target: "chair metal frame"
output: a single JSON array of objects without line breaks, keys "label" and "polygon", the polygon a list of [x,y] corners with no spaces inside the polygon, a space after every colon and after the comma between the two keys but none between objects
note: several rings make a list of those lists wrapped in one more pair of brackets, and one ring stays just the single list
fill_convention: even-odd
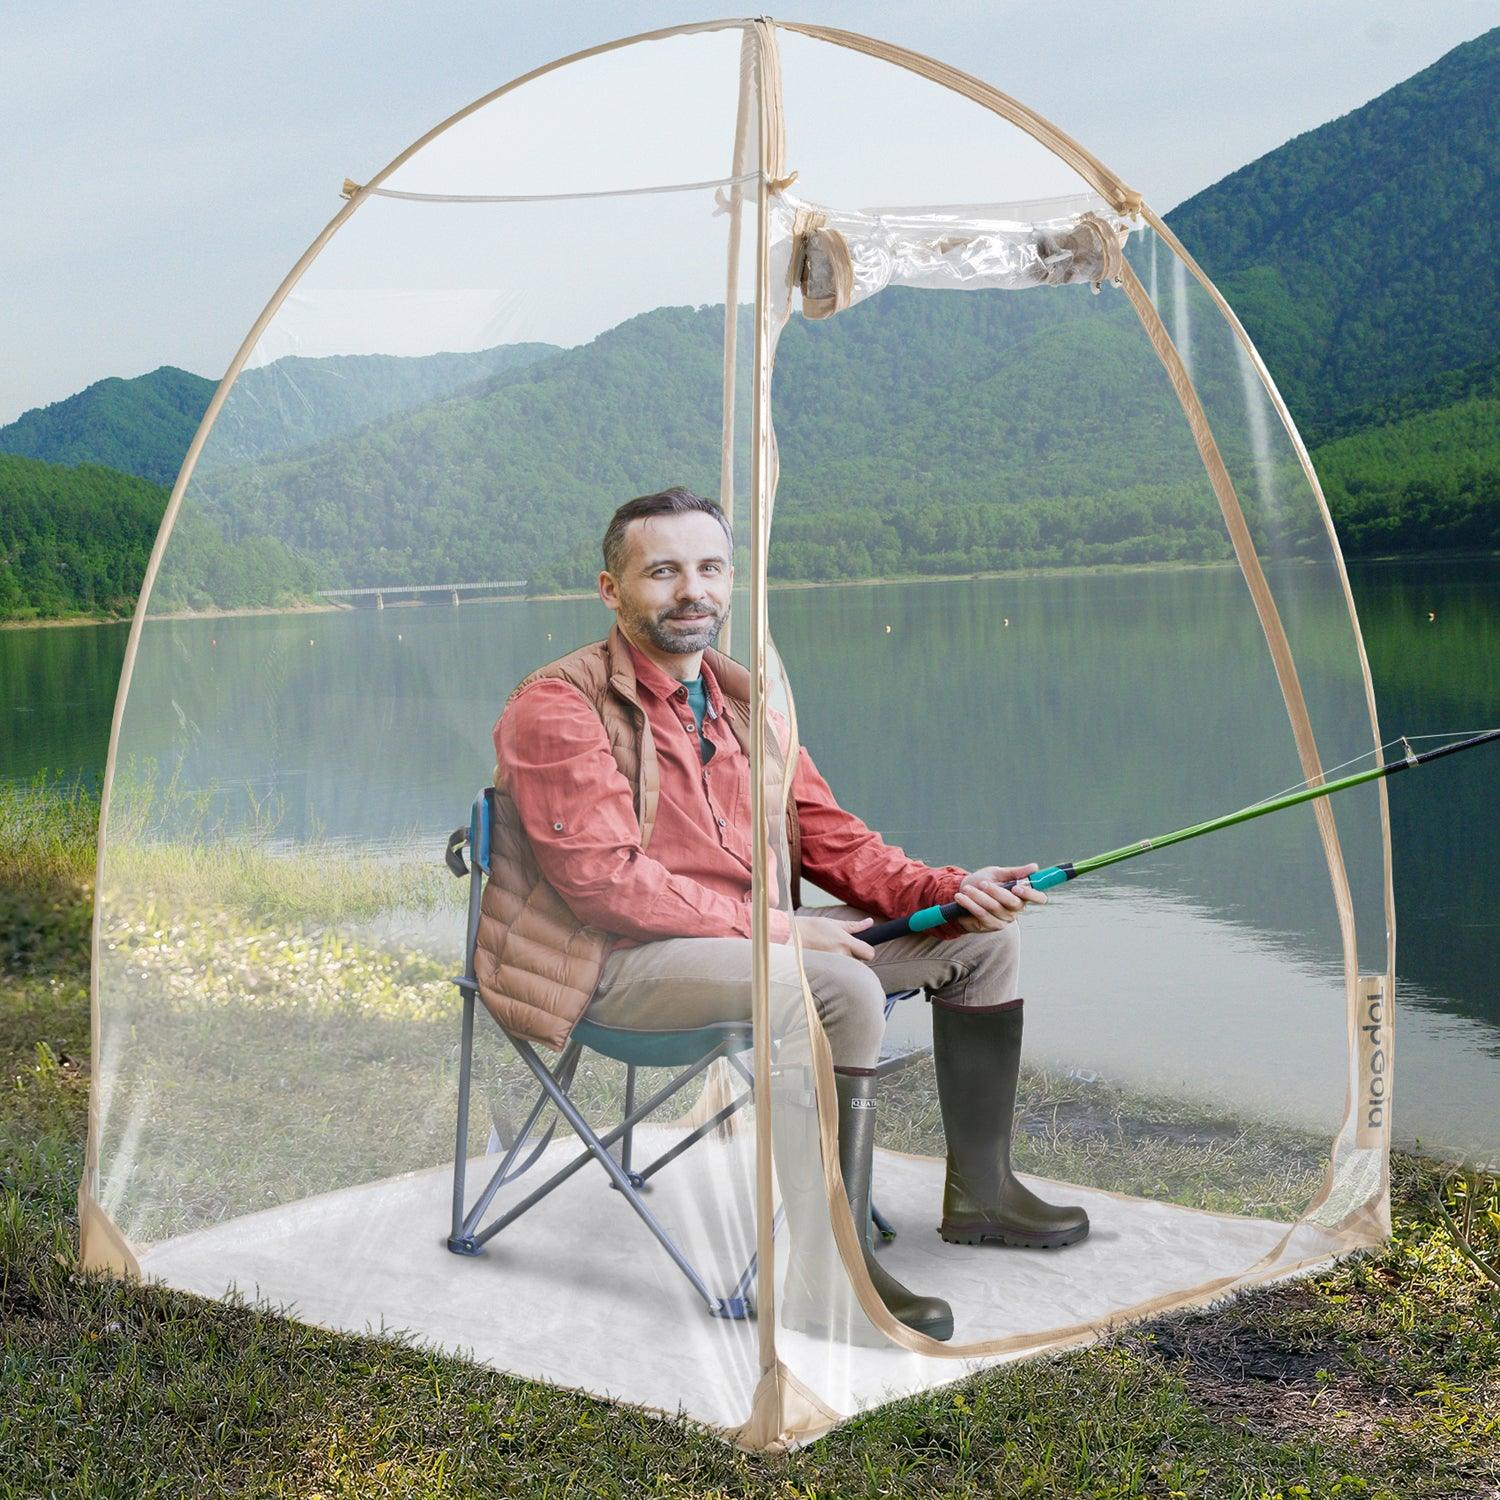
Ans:
[{"label": "chair metal frame", "polygon": [[[529,1040],[496,1023],[541,1088],[524,1122],[512,1135],[492,1113],[491,1144],[500,1143],[505,1153],[472,1205],[466,1209],[468,1146],[477,983],[474,959],[484,881],[490,873],[494,788],[484,788],[473,801],[469,823],[450,834],[444,858],[451,872],[469,879],[464,973],[454,979],[462,1005],[451,1227],[445,1244],[453,1254],[481,1255],[487,1243],[593,1160],[598,1163],[715,1317],[740,1320],[754,1316],[751,1292],[758,1262],[753,1254],[729,1293],[718,1297],[641,1196],[651,1178],[753,1101],[754,1079],[740,1056],[753,1045],[750,1022],[722,1022],[665,1035],[667,1056],[661,1057],[663,1033],[633,1032],[579,1020],[555,1065],[548,1067]],[[737,1074],[745,1089],[644,1167],[631,1165],[635,1128],[721,1058]],[[602,1136],[586,1120],[568,1092],[585,1048],[626,1064],[623,1118]],[[519,1201],[485,1224],[483,1219],[501,1188],[523,1176],[540,1160],[558,1127],[555,1117],[539,1140],[526,1149],[549,1104],[579,1138],[585,1148]],[[675,1066],[681,1070],[642,1103],[635,1100],[640,1066]],[[883,1075],[913,1063],[928,1048],[883,1059],[876,1071]],[[884,1240],[894,1239],[896,1230],[871,1202],[872,1222]],[[908,990],[886,996],[886,1016],[898,1000],[920,992]],[[773,1234],[783,1218],[778,1208]]]}]

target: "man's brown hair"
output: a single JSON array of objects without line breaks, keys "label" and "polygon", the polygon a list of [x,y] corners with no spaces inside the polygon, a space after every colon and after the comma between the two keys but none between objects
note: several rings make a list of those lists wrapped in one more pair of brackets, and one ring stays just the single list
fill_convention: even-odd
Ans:
[{"label": "man's brown hair", "polygon": [[626,533],[632,521],[655,516],[701,512],[713,516],[724,530],[726,541],[726,559],[732,559],[733,539],[729,524],[719,504],[714,500],[703,497],[684,487],[677,486],[655,493],[636,497],[621,504],[612,517],[604,534],[602,546],[605,570],[618,577],[626,561]]}]

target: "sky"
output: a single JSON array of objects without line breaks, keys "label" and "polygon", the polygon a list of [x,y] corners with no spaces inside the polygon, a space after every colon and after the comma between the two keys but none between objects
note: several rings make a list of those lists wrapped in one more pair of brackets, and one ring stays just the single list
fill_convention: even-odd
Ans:
[{"label": "sky", "polygon": [[[96,0],[4,0],[0,7],[0,177],[4,207],[0,212],[0,424],[110,375],[134,376],[168,363],[217,379],[276,286],[336,209],[345,176],[362,182],[434,124],[503,81],[560,55],[619,35],[726,14],[718,5],[672,0],[657,3],[332,0],[134,0],[128,7]],[[1068,6],[1006,0],[898,4],[888,0],[824,0],[787,17],[858,30],[955,63],[1029,104],[1081,142],[1162,211],[1285,141],[1362,104],[1496,23],[1494,0],[1247,0],[1231,9],[1188,0],[1076,0]]]}]

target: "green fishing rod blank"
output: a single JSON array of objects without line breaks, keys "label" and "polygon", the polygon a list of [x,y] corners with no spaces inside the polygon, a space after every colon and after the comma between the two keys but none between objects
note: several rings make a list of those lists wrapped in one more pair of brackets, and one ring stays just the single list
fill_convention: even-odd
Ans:
[{"label": "green fishing rod blank", "polygon": [[[1237,811],[1083,859],[1047,867],[1019,880],[1001,882],[1009,890],[1023,883],[1043,892],[1078,877],[1150,852],[1248,822],[1271,813],[1325,797],[1500,739],[1500,727],[1417,754],[1409,749],[1401,759],[1263,801]],[[855,934],[861,941],[876,945],[900,936],[926,931],[965,915],[965,909],[956,902],[921,909],[906,917],[880,922]]]}]

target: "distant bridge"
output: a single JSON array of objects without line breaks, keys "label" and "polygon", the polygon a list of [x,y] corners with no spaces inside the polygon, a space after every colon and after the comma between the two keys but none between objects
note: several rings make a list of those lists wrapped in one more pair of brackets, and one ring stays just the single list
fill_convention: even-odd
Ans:
[{"label": "distant bridge", "polygon": [[501,592],[526,588],[527,580],[505,580],[422,585],[395,584],[347,589],[319,590],[320,596],[348,608],[385,608],[387,603],[448,603],[456,607],[464,597],[471,600],[491,597]]}]

